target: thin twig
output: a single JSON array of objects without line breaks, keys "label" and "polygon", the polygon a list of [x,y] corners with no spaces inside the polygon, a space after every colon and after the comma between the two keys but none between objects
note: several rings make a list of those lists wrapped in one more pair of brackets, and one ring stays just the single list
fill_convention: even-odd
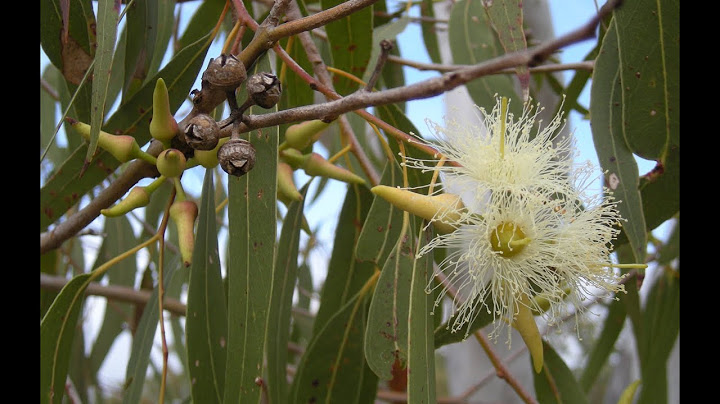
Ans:
[{"label": "thin twig", "polygon": [[[394,63],[415,68],[418,70],[425,71],[452,72],[473,66],[471,65],[453,65],[429,63],[424,63],[406,59],[393,55],[389,55],[388,60]],[[532,73],[541,73],[571,70],[583,70],[592,71],[594,68],[594,60],[581,62],[561,64],[547,64],[533,67],[528,70]],[[490,73],[487,75],[504,74],[516,74],[516,68],[509,68]]]},{"label": "thin twig", "polygon": [[379,78],[386,61],[388,60],[389,53],[393,46],[391,42],[387,40],[383,39],[379,44],[381,51],[374,69],[371,76],[366,85],[365,91],[372,91],[376,83]]}]

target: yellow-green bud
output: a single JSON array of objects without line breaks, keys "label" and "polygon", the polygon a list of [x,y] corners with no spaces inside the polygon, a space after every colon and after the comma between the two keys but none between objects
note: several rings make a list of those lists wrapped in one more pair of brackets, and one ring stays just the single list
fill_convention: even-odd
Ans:
[{"label": "yellow-green bud", "polygon": [[178,201],[174,202],[169,211],[170,216],[176,225],[178,233],[178,245],[184,265],[189,266],[192,262],[192,256],[194,248],[194,223],[198,214],[198,208],[196,203],[188,200],[183,201]]},{"label": "yellow-green bud", "polygon": [[282,201],[287,204],[292,201],[301,201],[303,198],[301,194],[296,187],[293,177],[293,169],[287,163],[279,162],[277,169],[277,185],[278,198]]},{"label": "yellow-green bud", "polygon": [[525,343],[531,356],[536,373],[541,373],[543,366],[543,342],[536,323],[529,305],[529,299],[527,295],[523,294],[518,304],[518,312],[512,322],[513,327],[518,331]]},{"label": "yellow-green bud", "polygon": [[186,164],[186,159],[182,152],[176,149],[166,149],[159,154],[157,160],[157,168],[161,175],[163,175],[168,178],[178,177],[185,170]]},{"label": "yellow-green bud", "polygon": [[326,160],[320,155],[316,153],[311,153],[302,166],[303,170],[310,176],[319,176],[326,177],[349,183],[360,184],[365,184],[365,180],[346,169],[335,165]]},{"label": "yellow-green bud", "polygon": [[295,149],[289,148],[282,151],[281,153],[284,161],[290,165],[293,169],[297,169],[302,167],[306,162],[309,158],[309,155],[304,155],[299,151]]},{"label": "yellow-green bud", "polygon": [[317,139],[315,136],[319,134],[331,124],[320,120],[312,120],[289,126],[286,131],[285,136],[285,141],[288,146],[298,150],[302,150],[311,144]]},{"label": "yellow-green bud", "polygon": [[137,208],[148,205],[150,201],[150,196],[145,187],[140,186],[136,186],[128,193],[127,197],[112,207],[107,209],[102,209],[101,212],[104,216],[111,217],[115,217],[123,215]]},{"label": "yellow-green bud", "polygon": [[[112,155],[122,163],[129,161],[137,157],[140,152],[140,148],[134,137],[126,135],[113,135],[100,130],[98,140],[98,146]],[[83,138],[90,141],[90,125],[77,121],[69,119],[70,125],[80,133]]]},{"label": "yellow-green bud", "polygon": [[221,139],[220,139],[218,143],[214,149],[208,150],[195,150],[194,157],[200,165],[208,169],[216,167],[219,163],[218,156],[218,152],[222,145],[226,143],[230,138],[226,137]]},{"label": "yellow-green bud", "polygon": [[160,141],[169,146],[170,141],[179,133],[179,127],[170,110],[168,91],[163,79],[161,78],[157,80],[153,95],[153,114],[149,129],[152,137]]},{"label": "yellow-green bud", "polygon": [[373,193],[381,197],[396,207],[429,221],[433,221],[434,228],[438,233],[445,234],[452,233],[457,228],[450,223],[456,223],[460,218],[460,212],[464,209],[464,205],[461,199],[458,195],[446,193],[432,196],[424,195],[403,189],[399,188],[382,185],[378,185],[370,189]]}]

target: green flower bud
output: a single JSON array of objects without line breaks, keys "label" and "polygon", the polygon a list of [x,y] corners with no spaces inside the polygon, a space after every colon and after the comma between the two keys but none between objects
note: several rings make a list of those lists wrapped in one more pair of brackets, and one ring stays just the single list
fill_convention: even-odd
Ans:
[{"label": "green flower bud", "polygon": [[445,234],[451,233],[456,230],[456,226],[450,223],[457,223],[460,219],[460,212],[464,210],[464,205],[460,197],[457,195],[447,193],[431,196],[419,194],[414,192],[399,188],[382,185],[378,185],[370,189],[373,193],[381,197],[396,207],[429,221],[432,221],[435,229],[438,233]]},{"label": "green flower bud", "polygon": [[299,151],[295,149],[289,148],[282,151],[281,155],[284,161],[288,164],[294,169],[301,168],[306,162],[309,158],[309,155],[304,155]]},{"label": "green flower bud", "polygon": [[346,169],[335,165],[329,162],[320,155],[316,153],[311,153],[302,166],[302,167],[307,174],[311,176],[321,176],[330,178],[349,183],[360,184],[365,184],[365,180]]},{"label": "green flower bud", "polygon": [[303,198],[301,194],[296,187],[293,177],[293,169],[287,163],[279,162],[277,169],[277,190],[279,199],[288,205],[292,201],[301,201]]},{"label": "green flower bud", "polygon": [[167,149],[158,154],[157,163],[157,168],[161,175],[163,175],[168,178],[179,177],[185,169],[186,165],[186,159],[182,152],[176,149]]},{"label": "green flower bud", "polygon": [[[137,142],[134,137],[126,135],[113,135],[100,130],[98,140],[98,146],[112,155],[122,163],[126,162],[138,157],[141,150]],[[90,141],[90,125],[70,119],[68,119],[72,127],[78,131],[84,139]]]},{"label": "green flower bud", "polygon": [[230,139],[227,137],[220,139],[218,143],[214,149],[210,150],[195,150],[194,157],[200,165],[208,169],[216,167],[219,163],[218,155],[219,149]]},{"label": "green flower bud", "polygon": [[101,214],[108,217],[114,217],[121,216],[137,208],[147,206],[150,201],[150,194],[145,187],[140,186],[136,186],[129,192],[126,198],[122,200],[111,208],[101,210]]},{"label": "green flower bud", "polygon": [[157,80],[153,95],[153,114],[149,129],[152,137],[160,141],[169,146],[170,141],[179,133],[179,127],[170,110],[168,91],[163,79],[161,78]]},{"label": "green flower bud", "polygon": [[188,200],[183,201],[176,201],[170,208],[169,213],[171,218],[177,226],[178,236],[178,245],[183,262],[186,267],[191,265],[192,261],[192,256],[194,248],[194,223],[198,214],[198,208],[196,203]]},{"label": "green flower bud", "polygon": [[543,342],[531,310],[528,296],[523,294],[520,302],[517,303],[518,310],[512,322],[513,327],[518,331],[525,343],[531,356],[536,373],[541,373],[543,366]]},{"label": "green flower bud", "polygon": [[286,131],[285,136],[285,141],[288,146],[298,150],[304,149],[316,140],[316,135],[319,134],[331,124],[320,120],[312,120],[289,126]]}]

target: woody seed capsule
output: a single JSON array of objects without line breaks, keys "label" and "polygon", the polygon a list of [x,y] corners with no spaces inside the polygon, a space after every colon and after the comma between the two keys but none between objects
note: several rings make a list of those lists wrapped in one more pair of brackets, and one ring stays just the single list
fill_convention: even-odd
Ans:
[{"label": "woody seed capsule", "polygon": [[260,106],[266,109],[273,107],[279,101],[282,90],[278,77],[273,74],[264,72],[253,75],[249,77],[246,83],[248,95],[252,98],[256,105]]},{"label": "woody seed capsule", "polygon": [[236,89],[247,77],[246,69],[243,63],[231,54],[222,54],[217,58],[211,59],[208,67],[203,74],[202,80],[207,82],[215,88],[226,91],[231,91]]},{"label": "woody seed capsule", "polygon": [[216,121],[207,114],[200,114],[191,119],[185,131],[185,140],[189,146],[196,150],[211,150],[215,148],[219,140],[219,129]]},{"label": "woody seed capsule", "polygon": [[218,151],[218,160],[220,165],[226,173],[239,177],[247,173],[254,167],[255,161],[255,150],[251,143],[242,139],[229,139]]}]

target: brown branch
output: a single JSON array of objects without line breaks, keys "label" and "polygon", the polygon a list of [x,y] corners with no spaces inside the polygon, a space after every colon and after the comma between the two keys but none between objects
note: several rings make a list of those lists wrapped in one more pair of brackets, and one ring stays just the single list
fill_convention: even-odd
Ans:
[{"label": "brown branch", "polygon": [[[389,54],[388,60],[394,63],[415,68],[415,69],[423,71],[453,72],[473,66],[471,65],[453,65],[417,62]],[[560,64],[549,64],[533,67],[528,70],[532,73],[541,73],[571,70],[583,70],[592,71],[594,67],[594,61],[583,61],[583,62]],[[516,69],[510,68],[490,73],[488,75],[501,74],[516,74]]]},{"label": "brown branch", "polygon": [[[92,281],[88,286],[85,292],[86,295],[100,296],[119,301],[136,304],[147,304],[151,296],[151,292],[143,290],[136,290],[132,288],[114,285],[102,285]],[[63,277],[49,275],[42,273],[40,275],[40,287],[45,290],[60,291],[66,284],[69,281]],[[164,309],[176,315],[184,316],[186,313],[186,306],[178,300],[170,297],[165,297],[163,301]]]}]

